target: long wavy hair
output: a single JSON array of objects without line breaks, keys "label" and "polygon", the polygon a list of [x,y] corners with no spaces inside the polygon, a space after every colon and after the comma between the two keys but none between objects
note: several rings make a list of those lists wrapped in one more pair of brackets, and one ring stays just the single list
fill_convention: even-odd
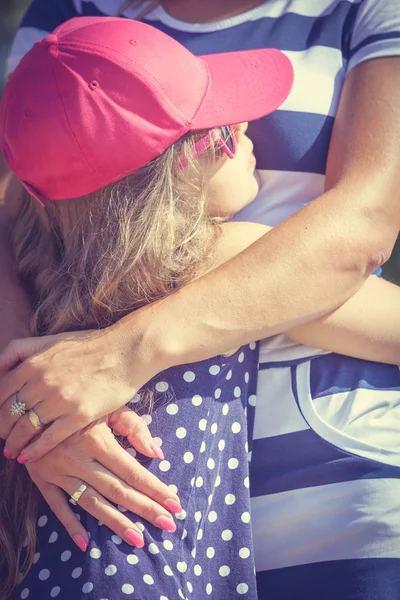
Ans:
[{"label": "long wavy hair", "polygon": [[[207,211],[207,191],[199,162],[192,157],[193,143],[208,132],[197,132],[180,139],[152,162],[130,176],[97,192],[81,198],[62,201],[46,202],[45,210],[30,196],[24,203],[13,227],[12,240],[18,272],[30,295],[32,303],[32,329],[38,336],[82,329],[107,327],[135,309],[166,297],[201,273],[213,260],[219,220],[211,218]],[[31,567],[35,551],[35,532],[39,494],[25,469],[13,461],[5,460],[1,454],[0,463],[0,598],[8,598],[15,586]],[[210,160],[218,160],[217,151],[212,145],[207,152]],[[187,166],[182,170],[182,155]]]}]

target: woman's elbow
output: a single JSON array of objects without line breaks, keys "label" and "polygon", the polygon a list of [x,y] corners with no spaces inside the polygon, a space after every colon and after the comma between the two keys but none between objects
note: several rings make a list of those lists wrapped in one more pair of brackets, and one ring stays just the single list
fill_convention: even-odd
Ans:
[{"label": "woman's elbow", "polygon": [[372,235],[367,235],[361,240],[350,240],[350,245],[351,252],[346,252],[344,260],[347,265],[347,270],[355,271],[361,277],[367,277],[373,273],[383,265],[390,257],[394,246],[395,240],[389,233],[385,234],[376,230]]}]

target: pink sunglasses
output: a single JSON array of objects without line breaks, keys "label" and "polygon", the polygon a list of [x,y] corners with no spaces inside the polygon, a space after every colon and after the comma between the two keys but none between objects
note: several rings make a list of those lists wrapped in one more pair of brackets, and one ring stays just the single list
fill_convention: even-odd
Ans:
[{"label": "pink sunglasses", "polygon": [[[237,140],[233,128],[230,126],[222,126],[222,127],[211,129],[209,133],[198,140],[193,146],[192,154],[193,158],[197,158],[205,153],[210,147],[212,142],[214,142],[218,148],[222,149],[228,158],[232,159],[236,156],[237,150]],[[183,156],[179,163],[180,170],[184,169],[189,164]]]}]

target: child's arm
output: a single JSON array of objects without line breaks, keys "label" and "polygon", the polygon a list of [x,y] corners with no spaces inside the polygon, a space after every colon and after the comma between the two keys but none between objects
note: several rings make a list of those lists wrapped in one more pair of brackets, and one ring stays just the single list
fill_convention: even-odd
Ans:
[{"label": "child's arm", "polygon": [[[400,365],[400,287],[371,275],[361,289],[342,306],[330,314],[311,323],[300,326],[284,333],[291,339],[298,343],[363,359]],[[263,225],[252,223],[227,223],[222,226],[223,230],[219,246],[220,255],[217,262],[225,262],[253,243],[269,229]]]}]

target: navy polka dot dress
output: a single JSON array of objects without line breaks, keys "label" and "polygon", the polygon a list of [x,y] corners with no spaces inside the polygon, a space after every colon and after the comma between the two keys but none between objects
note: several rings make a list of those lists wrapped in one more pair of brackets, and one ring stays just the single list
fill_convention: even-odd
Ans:
[{"label": "navy polka dot dress", "polygon": [[241,349],[230,357],[219,357],[198,363],[173,368],[158,376],[155,382],[155,402],[151,415],[143,415],[154,437],[160,438],[166,460],[147,460],[148,469],[178,492],[184,511],[176,516],[177,531],[173,533],[164,532],[130,513],[126,513],[143,532],[146,546],[142,549],[133,548],[80,508],[76,507],[78,516],[90,535],[90,546],[85,554],[78,549],[45,503],[41,505],[37,525],[37,547],[32,569],[13,594],[12,599],[107,600],[125,599],[136,600],[233,600],[240,599],[253,600],[257,599],[250,514],[248,455],[250,451],[248,431],[252,431],[254,414],[258,351],[254,343]]}]

